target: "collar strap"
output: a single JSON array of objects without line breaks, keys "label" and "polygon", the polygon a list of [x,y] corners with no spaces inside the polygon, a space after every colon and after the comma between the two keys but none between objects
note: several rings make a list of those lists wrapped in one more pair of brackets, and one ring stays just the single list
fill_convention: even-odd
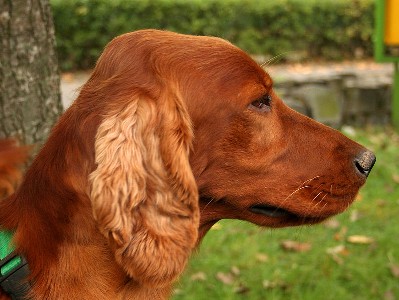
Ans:
[{"label": "collar strap", "polygon": [[19,255],[14,252],[15,248],[12,243],[12,238],[13,234],[8,231],[0,231],[0,285],[6,293],[10,296],[12,300],[17,300],[28,299],[27,294],[30,289],[30,285],[27,279],[28,274],[29,276],[29,270],[28,265],[24,257]]}]

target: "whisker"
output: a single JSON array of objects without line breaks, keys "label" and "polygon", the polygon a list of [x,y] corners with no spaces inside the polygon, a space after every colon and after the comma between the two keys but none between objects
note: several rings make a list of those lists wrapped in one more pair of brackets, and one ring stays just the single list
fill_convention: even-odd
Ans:
[{"label": "whisker", "polygon": [[309,185],[304,185],[312,181],[321,177],[319,175],[312,178],[305,180],[302,184],[301,183],[297,189],[296,189],[283,200],[279,202],[277,206],[276,207],[276,211],[284,205],[288,199],[303,189],[312,187]]},{"label": "whisker", "polygon": [[280,209],[286,201],[296,193],[303,189],[311,187],[306,185],[307,186],[302,186],[298,188],[295,190],[283,200],[280,202],[278,206],[276,206],[276,211],[279,207]]},{"label": "whisker", "polygon": [[322,191],[321,191],[311,200],[313,201],[322,193],[324,192]]},{"label": "whisker", "polygon": [[305,188],[307,188],[310,186],[303,186],[299,188],[298,188],[285,198],[283,201],[287,200],[288,198],[292,196],[296,193]]},{"label": "whisker", "polygon": [[[329,194],[325,193],[327,194],[323,196],[321,200],[317,201],[318,202],[314,205],[313,206],[312,208],[308,209],[308,211],[313,211],[319,204],[323,202],[323,199]],[[321,192],[312,200],[314,200],[323,192]]]},{"label": "whisker", "polygon": [[321,209],[323,210],[326,206],[327,204],[327,202],[326,202]]},{"label": "whisker", "polygon": [[323,186],[323,183],[320,184],[315,188],[311,194],[311,196],[319,190],[319,188]]},{"label": "whisker", "polygon": [[327,192],[322,198],[321,201],[323,201],[325,197],[329,195]]},{"label": "whisker", "polygon": [[286,201],[295,194],[302,190],[303,189],[312,187],[309,185],[304,185],[312,181],[321,177],[319,175],[312,178],[305,180],[301,185],[300,183],[299,187],[290,194],[283,200],[282,200],[276,208],[276,209],[281,208]]},{"label": "whisker", "polygon": [[205,209],[216,199],[212,198],[211,198],[209,202],[205,205],[201,211],[203,211],[201,212],[205,211]]},{"label": "whisker", "polygon": [[316,176],[312,178],[307,180],[303,183],[302,184],[302,185],[309,182],[314,180],[320,178],[320,176]]}]

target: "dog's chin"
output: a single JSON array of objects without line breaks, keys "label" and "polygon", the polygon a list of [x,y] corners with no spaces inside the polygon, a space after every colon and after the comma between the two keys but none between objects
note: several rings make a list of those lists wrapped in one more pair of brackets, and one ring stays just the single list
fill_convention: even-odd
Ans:
[{"label": "dog's chin", "polygon": [[319,223],[331,216],[308,216],[296,214],[284,209],[275,207],[268,205],[261,205],[257,204],[246,210],[241,210],[240,215],[231,216],[227,215],[222,218],[221,219],[219,214],[218,218],[209,218],[209,215],[205,212],[201,213],[201,222],[199,228],[199,232],[198,245],[203,238],[215,223],[222,219],[238,219],[252,223],[263,227],[276,228],[288,227],[304,225],[311,225]]},{"label": "dog's chin", "polygon": [[254,204],[247,207],[238,207],[225,199],[216,200],[207,198],[201,198],[200,204],[201,208],[200,212],[201,218],[199,229],[199,242],[216,222],[222,219],[238,219],[250,222],[263,227],[277,228],[304,225],[310,225],[319,223],[331,216],[342,211],[340,208],[338,211],[314,213],[311,215],[307,215],[303,213],[296,213],[285,208],[273,206],[269,204]]},{"label": "dog's chin", "polygon": [[305,225],[307,224],[310,225],[319,223],[331,216],[329,215],[312,215],[298,214],[283,208],[273,206],[266,204],[255,204],[257,205],[250,206],[248,210],[249,213],[245,219],[250,222],[257,224],[261,226],[277,228],[282,227]]}]

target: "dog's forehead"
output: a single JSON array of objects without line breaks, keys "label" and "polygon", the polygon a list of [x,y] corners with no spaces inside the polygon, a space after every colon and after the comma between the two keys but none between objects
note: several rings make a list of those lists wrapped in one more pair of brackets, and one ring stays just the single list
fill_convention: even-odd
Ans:
[{"label": "dog's forehead", "polygon": [[227,92],[244,86],[248,88],[258,88],[269,89],[272,84],[272,80],[268,74],[246,53],[229,42],[219,38],[209,37],[194,37],[195,43],[190,39],[183,39],[181,46],[183,54],[179,51],[175,51],[171,56],[176,56],[171,60],[176,61],[180,59],[180,62],[174,64],[178,73],[183,74],[189,74],[194,78],[198,78],[208,87],[218,88],[223,92]]},{"label": "dog's forehead", "polygon": [[[105,69],[109,78],[117,73],[129,78],[129,82],[148,82],[156,79],[160,82],[172,82],[178,86],[183,94],[195,97],[220,98],[241,101],[259,96],[271,87],[272,81],[269,75],[246,53],[226,40],[214,37],[185,35],[162,31],[147,30],[124,35],[117,38],[107,46],[105,53],[97,66],[102,66],[101,61],[108,57],[105,61],[115,62],[111,71],[107,62]],[[238,95],[248,94],[246,96],[237,98]]]}]

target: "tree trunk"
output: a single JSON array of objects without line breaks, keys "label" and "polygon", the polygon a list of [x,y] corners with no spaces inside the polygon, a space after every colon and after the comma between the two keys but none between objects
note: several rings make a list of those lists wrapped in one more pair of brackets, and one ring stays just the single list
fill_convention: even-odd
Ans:
[{"label": "tree trunk", "polygon": [[52,126],[62,111],[60,92],[60,81],[57,57],[55,51],[55,42],[53,20],[48,0],[0,0],[0,138],[11,136],[17,137],[20,141],[26,144],[42,143],[46,138]]}]

